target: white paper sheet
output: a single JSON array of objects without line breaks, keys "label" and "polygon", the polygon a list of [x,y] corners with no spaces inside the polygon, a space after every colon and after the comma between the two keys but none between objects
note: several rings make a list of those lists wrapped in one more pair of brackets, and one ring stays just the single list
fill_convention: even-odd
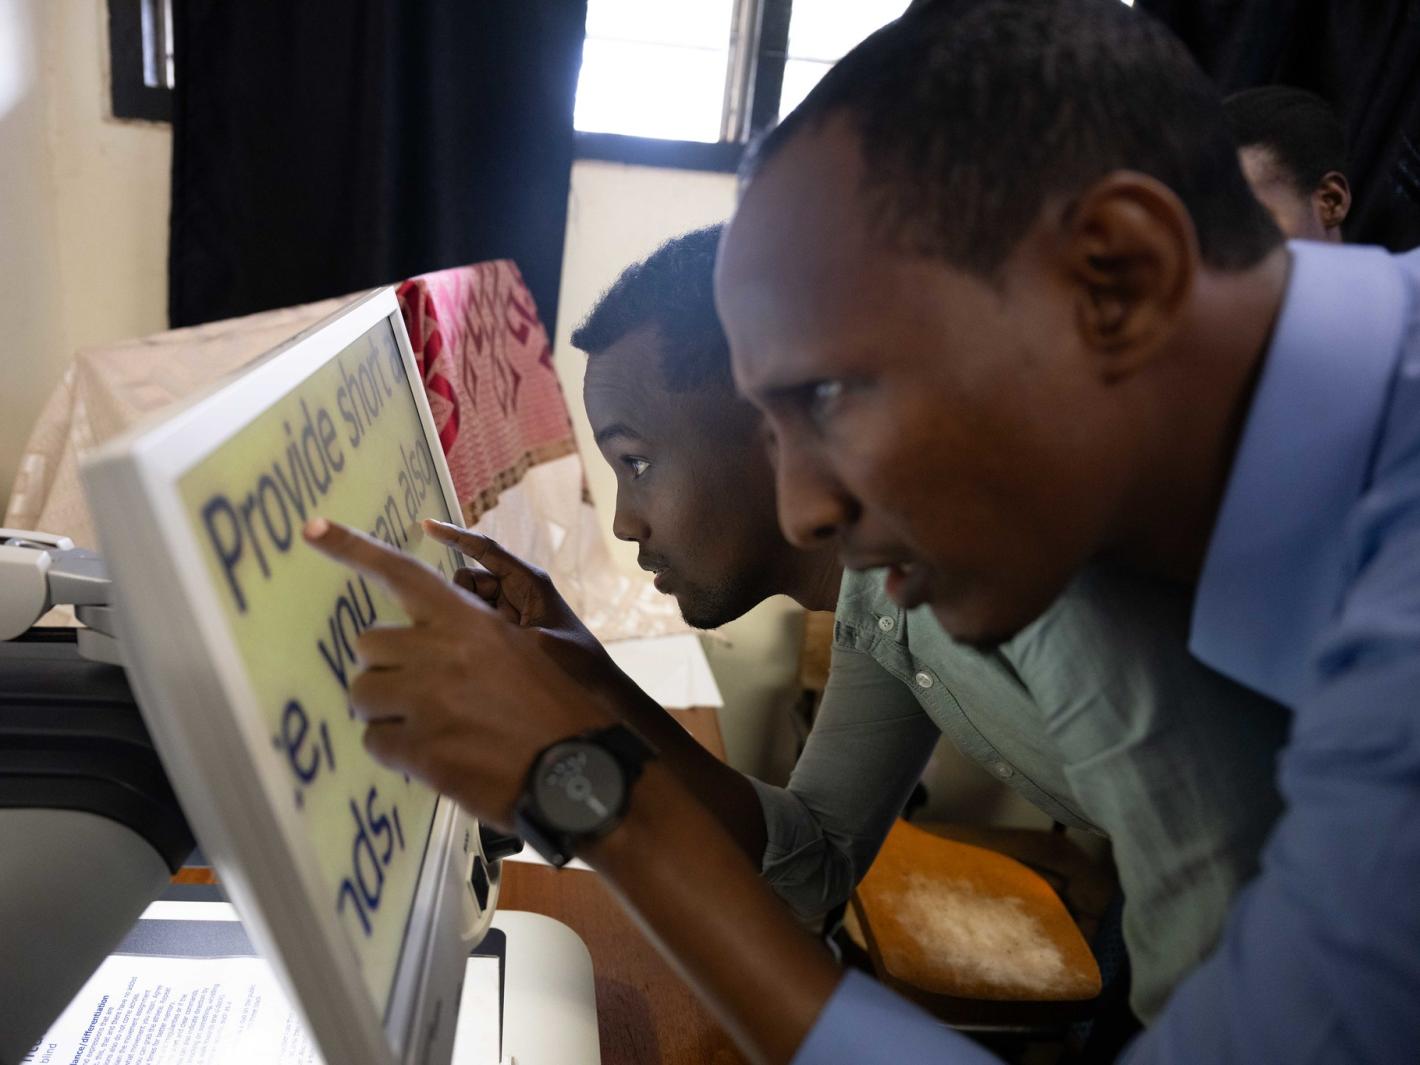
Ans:
[{"label": "white paper sheet", "polygon": [[[268,964],[257,957],[205,958],[115,954],[106,959],[24,1062],[28,1065],[217,1065],[320,1065],[322,1059]],[[495,957],[469,958],[455,1038],[454,1065],[495,1065],[499,1060],[499,963]],[[143,919],[236,920],[236,913],[228,904],[208,902],[155,902]]]},{"label": "white paper sheet", "polygon": [[31,1056],[35,1065],[122,1065],[139,1061],[156,1065],[242,1065],[258,1061],[281,1065],[318,1065],[322,1060],[267,964],[259,958],[179,958],[114,954],[106,959],[52,1027]]}]

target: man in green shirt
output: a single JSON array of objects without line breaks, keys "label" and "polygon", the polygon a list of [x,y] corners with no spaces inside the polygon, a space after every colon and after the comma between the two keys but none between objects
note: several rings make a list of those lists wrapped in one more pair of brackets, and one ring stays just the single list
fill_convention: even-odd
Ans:
[{"label": "man in green shirt", "polygon": [[1084,573],[1046,614],[1012,640],[988,653],[951,641],[925,606],[904,612],[887,597],[880,573],[844,573],[832,547],[803,550],[788,544],[778,526],[772,470],[756,412],[732,388],[727,345],[713,306],[712,273],[719,226],[678,237],[623,273],[572,338],[589,356],[584,399],[598,446],[618,477],[615,535],[638,544],[641,563],[697,627],[722,626],[771,595],[786,594],[810,610],[837,609],[832,667],[819,715],[787,788],[769,786],[713,760],[609,662],[547,581],[485,540],[450,531],[441,533],[490,568],[477,590],[518,621],[568,636],[581,677],[615,690],[614,701],[720,820],[777,892],[802,916],[818,916],[844,901],[869,867],[941,736],[1059,822],[1109,836],[1125,899],[1123,930],[1132,965],[1131,1006],[1145,1022],[1161,1008],[1174,984],[1213,947],[1234,892],[1255,872],[1259,847],[1281,807],[1273,782],[1275,753],[1285,739],[1284,711],[1192,661],[1185,648],[1190,600],[1184,589],[1098,568]]}]

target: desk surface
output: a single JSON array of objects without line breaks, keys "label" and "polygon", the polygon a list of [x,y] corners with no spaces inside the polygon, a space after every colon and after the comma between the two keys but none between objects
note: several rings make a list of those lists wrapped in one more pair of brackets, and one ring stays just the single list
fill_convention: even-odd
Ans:
[{"label": "desk surface", "polygon": [[[744,1061],[725,1033],[656,950],[594,873],[577,870],[560,870],[519,862],[504,862],[498,908],[531,911],[554,917],[574,929],[586,944],[594,961],[602,1065],[738,1065]],[[671,711],[706,748],[723,758],[725,753],[716,711],[708,707]]]}]

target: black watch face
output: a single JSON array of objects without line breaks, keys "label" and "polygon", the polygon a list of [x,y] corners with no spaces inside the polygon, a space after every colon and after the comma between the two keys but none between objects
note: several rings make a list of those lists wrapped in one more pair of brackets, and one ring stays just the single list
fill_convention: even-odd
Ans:
[{"label": "black watch face", "polygon": [[573,741],[555,746],[543,756],[534,783],[534,798],[542,816],[553,829],[571,834],[595,832],[617,816],[623,804],[626,789],[623,769],[611,754],[595,744]]}]

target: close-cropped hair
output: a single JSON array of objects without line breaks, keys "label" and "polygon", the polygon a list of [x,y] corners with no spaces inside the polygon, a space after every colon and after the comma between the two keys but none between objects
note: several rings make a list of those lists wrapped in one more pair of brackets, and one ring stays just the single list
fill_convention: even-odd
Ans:
[{"label": "close-cropped hair", "polygon": [[728,342],[714,305],[713,282],[714,263],[723,224],[715,224],[670,239],[644,259],[626,268],[600,299],[571,337],[573,345],[594,359],[623,338],[646,327],[655,327],[662,350],[662,368],[668,389],[682,392],[708,384],[732,388]]},{"label": "close-cropped hair", "polygon": [[1308,195],[1314,191],[1328,172],[1346,173],[1347,155],[1345,133],[1336,112],[1325,100],[1313,93],[1289,86],[1273,85],[1242,91],[1226,98],[1224,105],[1233,137],[1238,148],[1256,147],[1267,150],[1286,174],[1299,194]]},{"label": "close-cropped hair", "polygon": [[751,149],[740,174],[745,184],[800,133],[841,117],[857,135],[866,165],[863,192],[880,235],[905,250],[943,258],[955,266],[988,278],[994,276],[1050,199],[1069,202],[1111,171],[1132,170],[1152,176],[1176,193],[1192,217],[1203,261],[1216,269],[1240,269],[1254,264],[1281,242],[1281,235],[1244,180],[1218,93],[1180,42],[1159,23],[1115,0],[921,0],[897,20],[866,39],[828,72],[798,108]]}]

